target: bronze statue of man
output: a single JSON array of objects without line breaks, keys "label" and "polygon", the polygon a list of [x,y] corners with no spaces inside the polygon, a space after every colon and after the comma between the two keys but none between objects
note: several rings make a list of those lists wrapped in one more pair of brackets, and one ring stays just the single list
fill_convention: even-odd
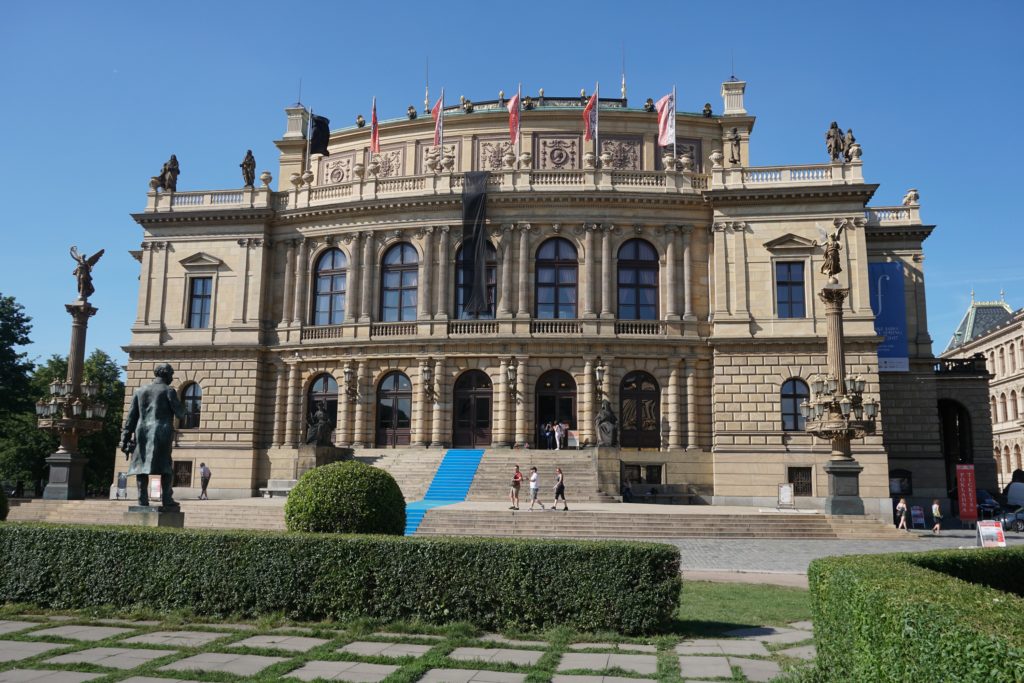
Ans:
[{"label": "bronze statue of man", "polygon": [[734,127],[726,137],[730,144],[730,164],[741,164],[741,137],[738,132],[738,129]]},{"label": "bronze statue of man", "polygon": [[842,131],[835,120],[830,126],[826,134],[826,149],[832,162],[838,161],[843,150],[844,146],[844,137]]},{"label": "bronze statue of man", "polygon": [[139,492],[139,505],[149,506],[149,475],[160,475],[162,490],[161,511],[176,511],[179,507],[172,497],[173,470],[171,455],[172,451],[175,419],[184,419],[185,412],[174,389],[170,386],[174,372],[171,365],[164,363],[154,369],[154,381],[135,390],[121,437],[121,449],[130,460],[128,475],[136,475]]},{"label": "bronze statue of man", "polygon": [[177,178],[180,173],[179,165],[175,155],[173,153],[169,160],[163,164],[160,174],[156,177],[158,181],[157,188],[171,192],[176,192],[176,184]]},{"label": "bronze statue of man", "polygon": [[254,187],[256,163],[251,150],[247,150],[246,156],[240,166],[242,170],[242,174],[244,183],[244,187]]}]

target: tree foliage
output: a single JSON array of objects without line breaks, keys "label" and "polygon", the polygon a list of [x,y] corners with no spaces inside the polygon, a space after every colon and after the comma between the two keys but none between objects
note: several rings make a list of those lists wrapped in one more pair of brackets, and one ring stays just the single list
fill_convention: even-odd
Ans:
[{"label": "tree foliage", "polygon": [[27,352],[17,350],[30,343],[31,318],[25,314],[23,306],[17,303],[13,297],[0,295],[0,417],[31,407],[29,376],[33,366],[27,357]]}]

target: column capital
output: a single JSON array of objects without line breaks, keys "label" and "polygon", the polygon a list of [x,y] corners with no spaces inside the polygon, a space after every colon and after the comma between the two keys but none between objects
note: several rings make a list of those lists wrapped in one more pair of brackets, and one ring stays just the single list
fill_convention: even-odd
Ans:
[{"label": "column capital", "polygon": [[866,227],[867,223],[866,218],[862,217],[855,217],[853,220],[853,225],[857,228],[862,229]]},{"label": "column capital", "polygon": [[599,229],[606,234],[613,234],[618,232],[617,226],[611,223],[601,223]]},{"label": "column capital", "polygon": [[522,222],[517,223],[517,227],[523,234],[527,234],[535,228],[529,223]]},{"label": "column capital", "polygon": [[358,239],[359,233],[348,232],[338,236],[335,239],[342,242],[347,245]]},{"label": "column capital", "polygon": [[724,233],[732,229],[732,223],[728,222],[715,222],[711,224],[710,229],[713,232],[719,232]]},{"label": "column capital", "polygon": [[505,234],[510,233],[515,229],[515,225],[510,223],[505,223],[500,226],[500,232]]},{"label": "column capital", "polygon": [[423,226],[416,231],[416,235],[419,237],[422,237],[426,235],[432,235],[435,231],[435,226]]},{"label": "column capital", "polygon": [[682,224],[678,226],[680,234],[685,236],[689,236],[693,231],[695,227],[691,224]]},{"label": "column capital", "polygon": [[450,226],[446,225],[442,225],[440,226],[434,226],[438,229],[439,234],[446,235],[448,234],[450,230]]}]

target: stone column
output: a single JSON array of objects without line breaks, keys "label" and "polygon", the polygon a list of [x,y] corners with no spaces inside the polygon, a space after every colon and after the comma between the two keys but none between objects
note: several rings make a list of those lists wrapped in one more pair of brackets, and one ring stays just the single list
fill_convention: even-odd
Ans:
[{"label": "stone column", "polygon": [[692,234],[692,226],[686,225],[680,229],[682,235],[683,247],[683,276],[684,308],[683,319],[687,321],[695,321],[696,318],[693,312],[693,296],[691,242]]},{"label": "stone column", "polygon": [[590,359],[584,362],[584,375],[581,382],[582,392],[579,403],[580,411],[578,427],[580,444],[589,439],[592,443],[596,443],[596,434],[594,434],[593,425],[595,410],[596,391],[594,386],[595,382],[593,374],[593,363]]},{"label": "stone column", "polygon": [[614,319],[615,313],[612,307],[612,283],[615,276],[611,253],[611,242],[613,226],[603,224],[602,229],[602,271],[601,294],[601,318]]},{"label": "stone column", "polygon": [[519,358],[518,363],[516,386],[515,413],[516,430],[515,435],[515,445],[524,446],[528,443],[532,443],[535,439],[531,436],[532,432],[528,423],[527,406],[528,397],[527,388],[528,360],[524,358]]},{"label": "stone column", "polygon": [[367,370],[365,361],[358,361],[355,379],[355,385],[357,394],[355,406],[355,436],[352,447],[369,447],[372,442],[369,436],[373,427],[369,423],[373,416],[372,412],[367,409],[368,402],[374,399],[367,394],[372,393],[365,390]]},{"label": "stone column", "polygon": [[683,422],[681,418],[680,383],[680,362],[672,364],[670,371],[667,394],[669,432],[668,447],[672,449],[678,449],[683,447],[683,436],[682,432]]},{"label": "stone column", "polygon": [[351,235],[349,264],[346,277],[346,307],[344,317],[344,323],[353,323],[357,321],[360,311],[360,265],[362,261],[360,254],[360,236],[358,232]]},{"label": "stone column", "polygon": [[288,401],[288,376],[289,370],[286,365],[282,364],[276,367],[276,385],[275,389],[274,414],[275,423],[274,428],[274,442],[277,447],[283,447],[286,442],[286,432]]},{"label": "stone column", "polygon": [[362,232],[363,244],[362,273],[362,281],[360,289],[359,323],[369,323],[372,319],[372,293],[375,258],[374,249],[374,237],[371,231]]},{"label": "stone column", "polygon": [[713,314],[715,320],[728,315],[729,311],[728,288],[728,279],[726,259],[725,239],[728,228],[728,223],[716,223],[712,226],[714,243],[714,297]]},{"label": "stone column", "polygon": [[411,443],[413,447],[425,448],[430,440],[427,428],[427,414],[429,410],[428,406],[431,397],[430,388],[424,379],[430,365],[429,359],[420,359],[419,364],[419,381],[413,385],[413,409],[414,415],[413,424],[414,428]]},{"label": "stone column", "polygon": [[285,240],[286,247],[285,256],[285,267],[283,289],[282,314],[281,321],[282,325],[288,326],[292,318],[295,279],[294,275],[295,269],[295,255],[297,240],[293,239]]},{"label": "stone column", "polygon": [[746,232],[747,224],[742,222],[736,222],[732,224],[733,240],[733,286],[735,306],[734,315],[749,317],[749,310],[747,290],[747,277]]},{"label": "stone column", "polygon": [[[166,327],[165,309],[166,301],[167,269],[171,246],[170,242],[153,242],[151,247],[153,251],[157,253],[153,281],[152,304],[150,308],[151,314],[155,314],[155,319],[150,319],[150,324],[156,323],[161,330]],[[212,310],[210,324],[212,328],[216,326],[216,321]]]},{"label": "stone column", "polygon": [[142,252],[139,282],[140,283],[138,296],[137,315],[135,325],[149,325],[149,294],[152,275],[152,252],[150,243],[142,242],[141,247]]},{"label": "stone column", "polygon": [[306,317],[305,312],[305,297],[308,281],[307,274],[309,241],[303,238],[299,242],[296,252],[293,307],[292,316],[292,325],[296,327],[301,326]]},{"label": "stone column", "polygon": [[434,379],[436,391],[433,407],[433,435],[430,441],[432,447],[441,448],[447,447],[450,441],[445,420],[448,405],[450,404],[451,398],[447,390],[445,374],[445,358],[435,359],[434,372]]},{"label": "stone column", "polygon": [[419,274],[417,320],[429,320],[433,317],[431,311],[432,303],[432,272],[433,256],[432,243],[433,227],[425,227],[422,233],[422,256],[420,264]]},{"label": "stone column", "polygon": [[449,272],[450,249],[449,242],[449,226],[439,226],[438,265],[438,282],[436,290],[437,297],[434,318],[440,320],[447,320],[449,316],[449,307],[450,303],[449,294],[450,279]]},{"label": "stone column", "polygon": [[499,374],[498,381],[492,383],[495,395],[495,409],[493,421],[493,445],[497,447],[507,447],[511,445],[508,426],[508,413],[509,397],[507,371],[509,361],[503,357],[499,361]]},{"label": "stone column", "polygon": [[594,232],[597,226],[585,224],[583,227],[584,233],[585,268],[585,281],[583,311],[583,318],[596,318],[595,298],[596,270],[596,256],[594,248]]},{"label": "stone column", "polygon": [[242,252],[240,262],[234,269],[236,277],[234,304],[232,319],[233,324],[244,323],[246,318],[246,310],[248,283],[250,271],[250,250],[253,240],[246,238],[236,240]]},{"label": "stone column", "polygon": [[301,406],[301,385],[300,368],[298,362],[292,362],[288,367],[288,386],[286,399],[287,403],[286,418],[285,440],[288,445],[294,448],[299,445],[300,438],[298,433],[299,413]]},{"label": "stone column", "polygon": [[501,252],[501,289],[497,309],[497,318],[511,318],[511,299],[512,259],[513,253],[512,246],[514,225],[504,224],[501,229],[502,234],[500,246]]},{"label": "stone column", "polygon": [[665,313],[665,320],[679,320],[677,302],[677,286],[676,277],[677,273],[676,250],[677,235],[679,231],[677,226],[671,225],[666,227],[666,273],[667,291]]},{"label": "stone column", "polygon": [[518,226],[520,231],[518,258],[517,318],[531,318],[531,295],[528,276],[531,257],[529,234],[531,230],[531,224],[523,223]]},{"label": "stone column", "polygon": [[685,380],[686,430],[685,448],[689,449],[698,447],[698,420],[696,384],[696,368],[693,363],[686,363],[684,370]]},{"label": "stone column", "polygon": [[[850,290],[831,283],[821,290],[819,297],[825,305],[826,317],[827,367],[828,374],[837,379],[838,394],[845,394],[845,355],[843,345],[843,305]],[[849,436],[834,436],[832,440],[832,460],[852,459]]]}]

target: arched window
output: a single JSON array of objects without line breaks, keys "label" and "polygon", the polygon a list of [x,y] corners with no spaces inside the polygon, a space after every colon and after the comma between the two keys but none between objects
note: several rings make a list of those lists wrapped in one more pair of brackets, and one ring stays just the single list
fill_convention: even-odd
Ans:
[{"label": "arched window", "polygon": [[622,447],[649,448],[656,448],[660,446],[660,393],[658,384],[654,377],[643,371],[634,371],[627,374],[623,379],[620,386],[620,443]]},{"label": "arched window", "polygon": [[543,243],[537,253],[536,264],[536,317],[542,319],[572,319],[577,317],[578,265],[577,249],[565,238],[552,238]]},{"label": "arched window", "polygon": [[473,285],[472,279],[475,273],[472,253],[468,252],[464,245],[459,247],[456,257],[456,317],[460,319],[468,317],[483,319],[491,319],[495,318],[497,256],[495,247],[488,241],[485,245],[485,269],[483,274],[489,311],[479,313],[465,313],[465,304],[469,300]]},{"label": "arched window", "polygon": [[330,374],[325,373],[317,376],[310,385],[307,396],[307,419],[311,424],[318,409],[322,405],[326,414],[330,420],[333,427],[337,428],[338,396],[338,383]]},{"label": "arched window", "polygon": [[780,394],[781,404],[782,430],[787,431],[803,431],[805,427],[805,420],[800,411],[800,406],[802,402],[809,399],[809,392],[807,384],[799,379],[789,379],[783,383]]},{"label": "arched window", "polygon": [[416,320],[418,273],[418,255],[414,247],[407,243],[400,243],[391,247],[384,255],[381,282],[380,320],[386,322]]},{"label": "arched window", "polygon": [[197,383],[193,382],[186,385],[182,391],[182,401],[185,412],[185,415],[180,422],[180,428],[185,429],[194,429],[199,427],[201,421],[202,391],[201,386]]},{"label": "arched window", "polygon": [[658,285],[659,265],[657,252],[651,244],[641,239],[630,239],[621,246],[618,253],[618,318],[628,320],[656,320],[658,316]]},{"label": "arched window", "polygon": [[412,385],[406,374],[396,371],[388,374],[382,379],[377,389],[376,446],[389,446],[406,445],[410,444],[412,400]]},{"label": "arched window", "polygon": [[1022,457],[1021,446],[1018,444],[1014,446],[1014,459],[1015,469],[1024,469],[1024,462],[1022,462]]},{"label": "arched window", "polygon": [[1014,344],[1010,344],[1008,351],[1009,363],[1009,372],[1012,373],[1016,372],[1017,367],[1016,356],[1016,349]]},{"label": "arched window", "polygon": [[999,371],[999,375],[1005,375],[1006,371],[1005,352],[1003,348],[998,349]]},{"label": "arched window", "polygon": [[999,398],[999,422],[1003,422],[1007,421],[1007,401],[1005,393],[1002,393]]},{"label": "arched window", "polygon": [[1005,446],[1003,451],[1005,463],[1005,471],[1009,473],[1012,467],[1011,455],[1009,445]]},{"label": "arched window", "polygon": [[991,419],[993,423],[998,422],[998,416],[997,401],[995,396],[992,396],[990,400],[991,404]]},{"label": "arched window", "polygon": [[1009,399],[1009,420],[1017,420],[1019,416],[1018,397],[1016,391],[1012,389]]},{"label": "arched window", "polygon": [[313,325],[334,325],[343,323],[345,311],[347,286],[347,256],[339,249],[333,248],[324,252],[317,261],[315,272],[314,315]]}]

